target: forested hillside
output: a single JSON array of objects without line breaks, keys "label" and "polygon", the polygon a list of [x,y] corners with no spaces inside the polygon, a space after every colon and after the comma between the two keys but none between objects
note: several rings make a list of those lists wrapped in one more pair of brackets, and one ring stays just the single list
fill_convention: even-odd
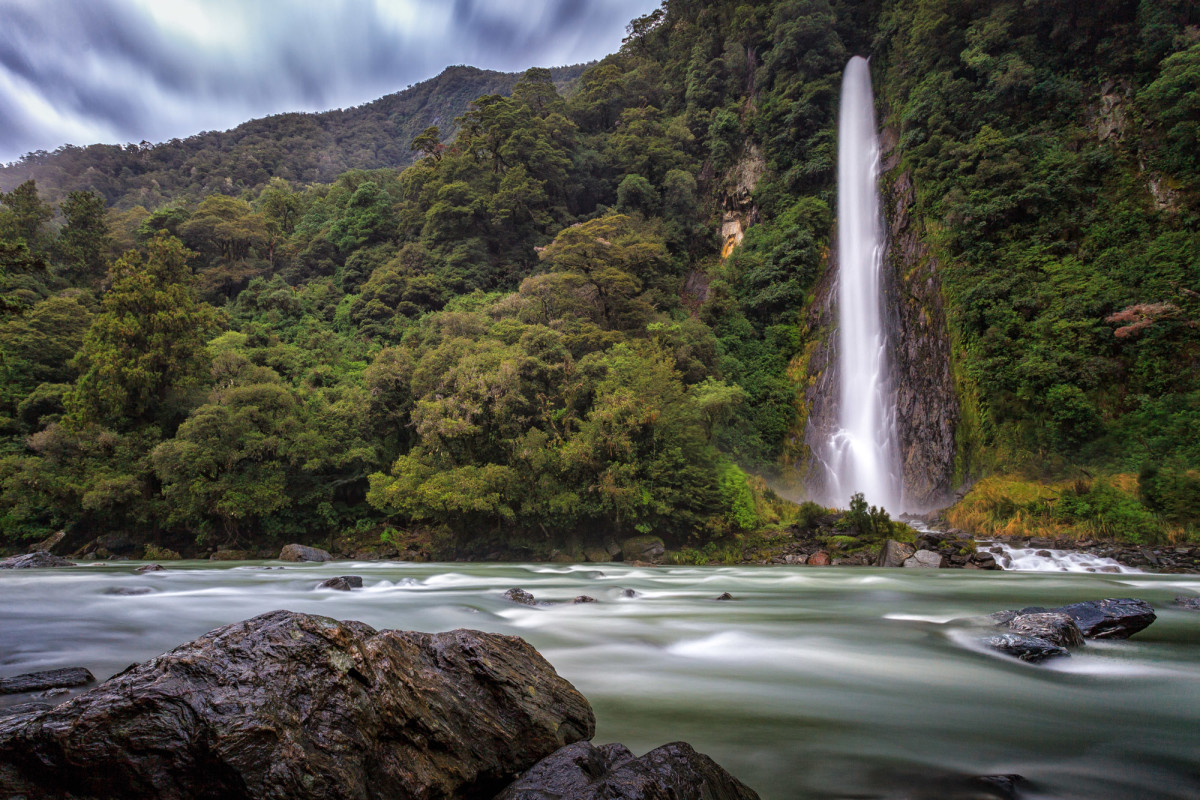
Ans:
[{"label": "forested hillside", "polygon": [[[199,200],[208,195],[258,193],[272,177],[298,184],[331,182],[349,169],[401,168],[416,159],[410,143],[429,126],[438,126],[452,135],[455,121],[477,97],[491,94],[508,95],[521,76],[461,66],[449,67],[436,77],[362,106],[319,113],[287,113],[251,121],[225,132],[212,131],[159,144],[64,146],[52,152],[34,151],[13,164],[0,165],[0,190],[11,190],[27,180],[35,180],[44,199],[57,203],[73,191],[89,191],[100,195],[108,206],[124,210],[139,205],[154,208],[163,204]],[[583,71],[584,65],[551,69],[552,78],[559,90],[568,90]]]},{"label": "forested hillside", "polygon": [[[394,128],[375,140],[391,105],[361,113],[368,146],[327,140],[315,116],[283,115],[210,137],[212,146],[73,150],[16,166],[37,177],[5,193],[0,211],[1,351],[0,537],[11,545],[64,527],[80,538],[120,530],[147,544],[250,548],[353,534],[397,540],[427,530],[471,552],[522,545],[533,555],[644,531],[696,548],[789,522],[794,513],[766,485],[800,490],[809,459],[802,440],[813,350],[828,333],[808,313],[829,267],[839,75],[849,54],[871,53],[882,121],[894,137],[886,182],[912,184],[914,221],[938,279],[962,421],[956,432],[960,483],[999,473],[1074,486],[976,513],[1041,515],[1146,539],[1195,531],[1200,418],[1200,35],[1194,3],[1127,0],[956,3],[949,0],[673,0],[633,24],[623,49],[588,69],[565,96],[548,70],[530,70],[513,87],[475,84],[488,74],[451,72],[423,97],[477,97],[455,129]],[[113,166],[146,156],[151,170]]]}]

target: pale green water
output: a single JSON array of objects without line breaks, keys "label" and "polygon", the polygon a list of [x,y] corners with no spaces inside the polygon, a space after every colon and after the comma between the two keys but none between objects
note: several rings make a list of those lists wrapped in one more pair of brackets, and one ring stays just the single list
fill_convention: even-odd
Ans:
[{"label": "pale green water", "polygon": [[[223,624],[282,608],[364,621],[374,626],[435,631],[466,627],[523,636],[589,698],[598,718],[597,742],[622,741],[638,753],[672,740],[687,740],[768,798],[937,797],[910,792],[920,775],[1020,773],[1035,782],[1034,798],[1200,798],[1200,614],[1170,608],[1175,595],[1200,595],[1200,577],[776,567],[638,569],[612,565],[361,564],[264,566],[177,562],[166,573],[134,574],[135,562],[64,569],[0,572],[0,676],[64,666],[87,666],[101,679]],[[1048,665],[1030,666],[981,651],[973,643],[984,629],[978,617],[1002,608],[1124,596],[1146,599],[1159,610],[1159,621],[1129,642],[1090,643],[1073,657]],[[528,608],[504,601],[502,591],[519,585],[543,600],[565,601],[586,593],[599,603]],[[366,589],[350,593],[312,590],[319,579],[342,574],[362,575]],[[122,596],[105,593],[118,588],[151,587],[150,595]],[[730,603],[712,600],[726,590],[737,598]],[[620,597],[626,587],[641,593],[636,599]]]}]

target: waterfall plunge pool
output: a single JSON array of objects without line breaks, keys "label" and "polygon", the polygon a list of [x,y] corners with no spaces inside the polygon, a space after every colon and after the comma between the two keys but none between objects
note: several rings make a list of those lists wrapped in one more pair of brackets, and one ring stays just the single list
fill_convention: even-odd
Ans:
[{"label": "waterfall plunge pool", "polygon": [[[1033,783],[1025,797],[1147,800],[1200,797],[1200,614],[1171,607],[1177,595],[1200,595],[1200,576],[788,567],[635,568],[613,565],[335,563],[279,566],[277,562],[227,564],[172,562],[164,573],[135,574],[139,562],[99,563],[67,569],[15,571],[0,575],[0,676],[65,666],[86,666],[101,680],[221,625],[280,608],[364,621],[377,627],[440,631],[463,627],[523,636],[588,697],[597,713],[597,742],[621,741],[639,753],[669,741],[688,740],[770,800],[797,798],[941,798],[935,780],[946,775],[1022,774]],[[1125,596],[1148,600],[1159,612],[1159,621],[1127,642],[1090,642],[1071,657],[1034,666],[984,651],[975,642],[988,629],[984,615],[999,609]],[[320,580],[342,574],[362,575],[365,588],[350,593],[313,589]],[[515,585],[557,605],[533,608],[511,604],[500,595]],[[597,598],[595,604],[569,604],[580,593]],[[114,594],[128,589],[150,589],[147,595]],[[734,601],[713,600],[727,590]]]}]

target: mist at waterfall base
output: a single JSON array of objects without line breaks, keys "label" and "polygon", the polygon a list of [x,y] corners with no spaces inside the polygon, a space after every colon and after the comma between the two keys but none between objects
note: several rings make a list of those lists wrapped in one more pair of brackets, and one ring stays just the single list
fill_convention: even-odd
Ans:
[{"label": "mist at waterfall base", "polygon": [[838,427],[818,458],[825,470],[826,504],[847,508],[853,494],[862,493],[868,502],[898,513],[904,509],[896,441],[895,406],[888,371],[888,336],[883,323],[881,276],[885,240],[878,185],[879,155],[869,63],[857,55],[848,62],[843,77],[838,135],[837,290],[837,366],[839,378]]},{"label": "mist at waterfall base", "polygon": [[[524,637],[591,701],[597,714],[597,742],[621,741],[639,753],[670,741],[687,740],[770,800],[814,798],[889,798],[955,800],[988,796],[952,794],[945,789],[946,776],[1020,774],[1032,781],[1025,798],[1160,800],[1200,796],[1200,753],[1194,745],[1200,714],[1200,614],[1172,607],[1175,595],[1200,595],[1200,576],[789,567],[640,568],[622,565],[336,563],[289,565],[266,563],[169,562],[165,572],[136,574],[137,562],[96,562],[75,568],[0,572],[0,676],[73,665],[88,667],[100,680],[223,625],[276,609],[310,612],[387,628],[433,631],[472,628]],[[1058,604],[1104,597],[1139,597],[1155,605],[1160,619],[1130,641],[1092,641],[1065,659],[1032,666],[986,650],[977,643],[991,629],[984,615],[999,609]],[[348,592],[315,589],[320,580],[348,573],[363,576],[364,589]],[[502,591],[518,585],[553,605],[531,608],[504,601]],[[574,605],[569,600],[584,593],[599,602]],[[728,590],[733,601],[714,600]]]}]

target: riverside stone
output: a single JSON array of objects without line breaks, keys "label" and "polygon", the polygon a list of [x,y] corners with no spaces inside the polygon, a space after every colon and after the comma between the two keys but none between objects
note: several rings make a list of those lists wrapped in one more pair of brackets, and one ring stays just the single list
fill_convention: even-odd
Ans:
[{"label": "riverside stone", "polygon": [[15,556],[0,560],[0,569],[15,569],[48,568],[75,566],[75,563],[44,551],[37,551],[29,554]]},{"label": "riverside stone", "polygon": [[325,562],[334,560],[332,556],[328,551],[317,548],[296,544],[289,544],[283,547],[278,558],[283,561],[294,562]]},{"label": "riverside stone", "polygon": [[282,610],[221,628],[110,679],[106,683],[51,710],[0,721],[0,796],[42,800],[78,800],[102,797],[248,800],[267,796],[300,800],[400,797],[424,800],[491,797],[545,756],[594,734],[594,717],[588,702],[528,644],[519,638],[464,630],[435,634],[376,630],[364,624]]},{"label": "riverside stone", "polygon": [[0,679],[0,694],[11,694],[31,692],[49,689],[83,686],[96,680],[90,671],[81,667],[72,667],[24,674]]},{"label": "riverside stone", "polygon": [[623,745],[615,743],[598,747],[588,742],[579,742],[563,748],[539,762],[493,800],[675,800],[694,798],[701,800],[758,800],[758,795],[731,775],[710,758],[682,742],[671,743],[652,750],[639,758]]},{"label": "riverside stone", "polygon": [[915,552],[914,546],[889,539],[883,545],[876,563],[879,567],[902,567],[907,559],[913,556]]},{"label": "riverside stone", "polygon": [[942,555],[931,550],[918,550],[909,558],[902,563],[905,568],[941,568],[944,559]]},{"label": "riverside stone", "polygon": [[624,561],[652,561],[665,554],[665,545],[662,539],[656,536],[640,536],[628,539],[622,542],[621,550]]}]

